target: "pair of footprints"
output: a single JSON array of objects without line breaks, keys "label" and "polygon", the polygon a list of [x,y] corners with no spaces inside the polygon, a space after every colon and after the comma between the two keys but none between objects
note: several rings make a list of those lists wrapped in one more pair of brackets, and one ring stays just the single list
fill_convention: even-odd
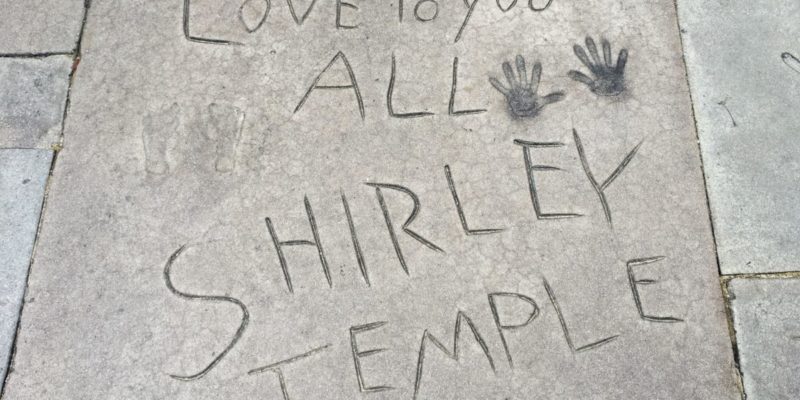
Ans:
[{"label": "pair of footprints", "polygon": [[[145,157],[145,169],[149,174],[163,175],[171,171],[171,164],[177,164],[179,159],[195,163],[199,159],[203,162],[213,161],[213,168],[220,173],[230,173],[235,169],[237,149],[242,139],[245,117],[244,111],[232,105],[212,103],[201,109],[191,110],[183,113],[177,102],[142,117],[142,135]],[[187,123],[182,125],[183,118],[187,113],[189,117]]]},{"label": "pair of footprints", "polygon": [[[506,97],[510,113],[516,118],[528,118],[535,117],[545,106],[562,100],[566,94],[562,91],[554,92],[545,96],[539,96],[537,92],[541,77],[542,67],[539,62],[534,64],[529,78],[526,63],[523,57],[518,55],[516,59],[516,75],[509,61],[502,64],[508,87],[495,78],[490,78],[490,83]],[[625,91],[624,73],[628,57],[628,51],[622,48],[615,63],[613,59],[610,44],[605,38],[601,42],[604,58],[600,57],[597,46],[591,37],[587,37],[585,41],[589,56],[580,44],[573,47],[574,53],[589,70],[593,77],[576,70],[569,71],[568,76],[574,80],[586,84],[593,93],[602,96],[618,96]]]}]

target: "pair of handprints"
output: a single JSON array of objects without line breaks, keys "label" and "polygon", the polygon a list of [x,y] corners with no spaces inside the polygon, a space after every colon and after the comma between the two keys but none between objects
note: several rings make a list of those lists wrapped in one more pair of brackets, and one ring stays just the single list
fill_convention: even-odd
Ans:
[{"label": "pair of handprints", "polygon": [[[526,60],[518,54],[515,61],[516,65],[516,74],[510,62],[503,62],[503,71],[509,86],[505,85],[495,78],[490,78],[490,83],[505,96],[511,115],[516,118],[531,118],[537,116],[545,106],[562,100],[565,96],[564,91],[557,91],[541,97],[537,94],[542,72],[542,63],[536,62],[532,68],[532,73],[528,76]],[[603,53],[602,60],[595,42],[590,36],[585,39],[586,50],[578,44],[573,47],[574,53],[578,58],[589,70],[592,77],[576,70],[569,71],[568,76],[574,80],[584,84],[594,93],[600,96],[620,96],[626,89],[624,75],[628,57],[628,49],[622,49],[619,53],[615,62],[612,55],[611,44],[603,38],[601,44]]]}]

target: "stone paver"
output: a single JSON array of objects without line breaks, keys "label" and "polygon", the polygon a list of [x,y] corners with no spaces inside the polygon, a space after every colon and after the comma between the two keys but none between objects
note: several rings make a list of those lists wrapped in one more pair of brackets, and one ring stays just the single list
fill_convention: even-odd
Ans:
[{"label": "stone paver", "polygon": [[28,59],[10,58],[0,58],[0,148],[48,148],[54,143],[58,142],[61,131],[63,114],[68,90],[72,58],[68,56],[52,56],[41,58]]},{"label": "stone paver", "polygon": [[45,150],[0,149],[0,383],[4,380],[17,323],[39,219],[47,178],[51,164],[52,152]]},{"label": "stone paver", "polygon": [[800,319],[800,279],[734,279],[729,282],[729,287],[741,369],[747,398],[751,400],[791,400],[800,398]]},{"label": "stone paver", "polygon": [[5,391],[6,399],[357,399],[739,399],[722,299],[673,1],[405,1],[401,15],[397,2],[217,2],[128,2],[97,0],[92,3],[65,129],[66,145],[59,155],[31,276],[13,366]]},{"label": "stone paver", "polygon": [[35,54],[61,52],[73,52],[76,46],[84,13],[84,0],[0,0],[0,38],[4,39],[0,43],[0,54]]},{"label": "stone paver", "polygon": [[793,0],[730,0],[724,1],[678,0],[680,19],[704,162],[722,272],[726,274],[797,270],[797,261],[800,257],[800,204],[797,200],[800,180],[800,78],[800,2]]}]

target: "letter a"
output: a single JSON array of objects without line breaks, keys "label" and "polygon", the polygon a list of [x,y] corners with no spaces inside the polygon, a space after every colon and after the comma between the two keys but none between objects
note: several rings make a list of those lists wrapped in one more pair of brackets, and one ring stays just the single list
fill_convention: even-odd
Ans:
[{"label": "letter a", "polygon": [[[352,88],[355,94],[360,115],[363,121],[365,117],[365,112],[363,100],[352,68],[344,53],[343,54],[340,50],[316,78],[304,95],[294,111],[295,114],[301,109],[310,96],[312,92],[316,89],[347,90]],[[324,85],[318,84],[322,77],[340,58],[346,69],[350,80],[349,84],[343,85]]]}]

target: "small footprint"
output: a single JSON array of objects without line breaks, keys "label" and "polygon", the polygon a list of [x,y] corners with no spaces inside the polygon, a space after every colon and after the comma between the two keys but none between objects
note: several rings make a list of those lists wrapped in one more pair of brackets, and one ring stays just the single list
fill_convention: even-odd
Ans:
[{"label": "small footprint", "polygon": [[781,57],[784,63],[796,72],[800,74],[800,59],[788,52],[784,52]]},{"label": "small footprint", "polygon": [[244,112],[240,109],[234,106],[213,103],[208,105],[209,125],[205,131],[206,137],[214,143],[216,159],[214,167],[218,172],[227,173],[233,171],[235,167],[237,149],[241,139],[245,116]]},{"label": "small footprint", "polygon": [[167,174],[170,168],[167,158],[170,142],[174,138],[178,131],[180,123],[179,107],[175,102],[169,106],[164,107],[153,113],[144,116],[142,122],[142,130],[141,134],[144,146],[146,169],[148,173],[159,175]]}]

